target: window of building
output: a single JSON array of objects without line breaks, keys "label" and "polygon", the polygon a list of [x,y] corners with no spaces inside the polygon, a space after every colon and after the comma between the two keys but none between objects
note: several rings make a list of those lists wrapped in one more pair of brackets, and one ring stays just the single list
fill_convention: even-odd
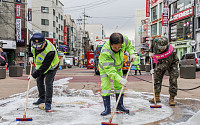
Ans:
[{"label": "window of building", "polygon": [[163,34],[162,33],[162,22],[163,21],[159,22],[159,35]]},{"label": "window of building", "polygon": [[177,13],[177,2],[174,2],[174,3],[170,5],[170,16]]},{"label": "window of building", "polygon": [[41,12],[44,13],[49,13],[49,8],[47,7],[41,6]]},{"label": "window of building", "polygon": [[58,5],[58,0],[56,0],[56,5]]},{"label": "window of building", "polygon": [[49,25],[49,20],[47,19],[41,19],[41,24],[44,25]]},{"label": "window of building", "polygon": [[44,36],[45,37],[49,37],[49,32],[47,31],[42,31],[42,33]]},{"label": "window of building", "polygon": [[53,21],[53,27],[55,27],[55,21]]},{"label": "window of building", "polygon": [[56,22],[58,22],[58,17],[56,15]]},{"label": "window of building", "polygon": [[63,20],[63,16],[61,14],[61,20]]},{"label": "window of building", "polygon": [[59,40],[61,40],[61,36],[59,34]]},{"label": "window of building", "polygon": [[59,31],[60,29],[60,23],[59,25]]},{"label": "window of building", "polygon": [[152,25],[151,26],[151,35],[153,36],[157,35],[157,23],[156,23]]},{"label": "window of building", "polygon": [[59,14],[59,20],[60,18],[60,12]]},{"label": "window of building", "polygon": [[56,28],[56,33],[58,33],[58,28]]},{"label": "window of building", "polygon": [[63,26],[61,24],[61,30],[63,30]]},{"label": "window of building", "polygon": [[163,3],[160,3],[159,6],[160,10],[159,8],[160,11],[159,12],[159,18],[162,18],[163,7]]},{"label": "window of building", "polygon": [[53,8],[53,14],[55,17],[55,10]]},{"label": "window of building", "polygon": [[64,37],[62,36],[61,35],[61,40],[64,41]]},{"label": "window of building", "polygon": [[53,34],[53,38],[56,38],[56,34],[54,32]]},{"label": "window of building", "polygon": [[197,28],[200,28],[200,17],[198,17],[197,22]]},{"label": "window of building", "polygon": [[157,19],[157,6],[156,6],[152,8],[151,11],[152,14],[150,15],[152,15],[151,20],[153,21]]}]

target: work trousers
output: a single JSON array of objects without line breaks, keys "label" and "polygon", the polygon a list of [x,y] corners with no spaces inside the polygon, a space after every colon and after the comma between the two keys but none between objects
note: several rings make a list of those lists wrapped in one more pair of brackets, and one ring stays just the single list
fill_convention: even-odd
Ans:
[{"label": "work trousers", "polygon": [[[39,98],[43,99],[46,101],[44,102],[51,103],[52,103],[53,87],[54,78],[56,74],[57,70],[58,69],[53,69],[55,70],[50,70],[45,74],[44,74],[37,78],[37,85],[39,93]],[[45,81],[45,85],[44,83]]]}]

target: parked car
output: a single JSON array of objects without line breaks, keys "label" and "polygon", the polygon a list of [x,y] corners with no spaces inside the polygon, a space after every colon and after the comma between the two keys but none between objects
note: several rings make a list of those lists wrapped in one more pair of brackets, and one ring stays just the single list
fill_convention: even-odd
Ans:
[{"label": "parked car", "polygon": [[185,65],[192,65],[196,66],[196,69],[199,70],[200,70],[200,52],[189,52],[191,53],[187,53],[183,55],[179,62],[179,67]]}]

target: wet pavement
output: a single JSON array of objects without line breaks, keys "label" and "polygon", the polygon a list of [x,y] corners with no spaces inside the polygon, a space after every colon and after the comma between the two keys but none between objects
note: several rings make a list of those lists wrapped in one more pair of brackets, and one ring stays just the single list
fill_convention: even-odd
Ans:
[{"label": "wet pavement", "polygon": [[[88,109],[100,106],[100,110],[94,112],[99,115],[103,107],[103,103],[99,93],[100,91],[100,85],[101,81],[99,76],[94,74],[94,70],[90,69],[88,70],[84,68],[83,69],[76,67],[69,69],[59,70],[54,80],[59,80],[68,77],[72,78],[67,85],[67,89],[68,97],[73,96],[74,93],[80,94],[80,90],[92,90],[95,96],[93,101],[97,101],[98,103],[87,104],[87,103],[81,101],[77,102],[72,102],[78,104],[71,105],[67,104],[63,104],[55,105],[56,110],[61,110],[63,106],[66,108],[72,106],[86,107]],[[167,87],[162,87],[161,100],[163,102],[159,104],[163,106],[161,113],[166,112],[168,109],[172,111],[172,114],[168,113],[167,117],[160,118],[161,116],[155,114],[155,112],[152,112],[155,117],[158,117],[156,121],[145,123],[145,125],[172,125],[178,123],[187,121],[190,118],[197,112],[200,110],[200,103],[199,88],[194,90],[188,91],[178,91],[178,95],[175,99],[176,103],[176,107],[169,106],[168,102],[169,96]],[[153,97],[152,90],[152,84],[141,80],[131,76],[128,77],[129,84],[126,89],[127,93],[126,92],[125,104],[128,108],[132,109],[132,112],[143,115],[147,110],[151,115],[151,110],[149,109],[151,104],[147,100]],[[1,86],[7,87],[8,95],[4,94],[4,98],[0,97],[0,101],[4,100],[10,96],[9,91],[15,91],[18,93],[26,91],[27,83],[27,75],[23,75],[23,77],[16,77],[8,78],[4,80],[0,80]],[[179,88],[192,88],[200,85],[199,83],[200,79],[200,72],[196,72],[196,79],[186,79],[178,78],[178,84]],[[151,75],[147,72],[142,71],[142,76],[136,76],[147,81],[151,81]],[[134,99],[138,100],[138,98],[145,101],[145,107],[141,108],[139,104],[134,105]],[[37,95],[37,90],[35,90],[30,93],[30,98],[32,98],[32,101],[36,99]],[[7,101],[3,103],[0,103],[0,107],[5,107],[12,103],[12,101]],[[0,124],[6,122],[7,119],[3,116],[0,115]],[[165,76],[163,80],[163,85],[168,85],[168,76]],[[141,92],[142,96],[133,95],[130,94],[132,91]],[[55,91],[54,95],[65,96],[67,93],[59,93],[59,91]],[[116,121],[121,124],[118,125],[124,125],[127,123],[126,120],[121,120],[125,122],[120,122],[120,118]],[[126,104],[126,98],[131,99],[131,104]],[[120,114],[120,117],[123,117],[123,119],[129,119],[129,117],[124,116]],[[2,92],[7,92],[2,90],[2,88],[0,88],[0,96]],[[109,117],[105,117],[105,122],[109,120]],[[23,107],[20,108],[22,109],[17,109],[23,113]],[[70,93],[70,90],[76,90],[76,92]],[[31,85],[33,88],[36,84],[35,83]],[[60,89],[58,86],[54,89]],[[84,93],[81,97],[85,97]],[[139,122],[134,121],[138,124]],[[21,90],[17,92],[16,90]],[[6,85],[9,83],[9,86]],[[25,97],[25,95],[22,97],[21,98]],[[11,89],[9,88],[14,87]],[[22,88],[23,85],[23,90]],[[35,110],[38,108],[34,109]],[[155,109],[158,110],[160,109]],[[131,116],[134,117],[136,116]]]}]

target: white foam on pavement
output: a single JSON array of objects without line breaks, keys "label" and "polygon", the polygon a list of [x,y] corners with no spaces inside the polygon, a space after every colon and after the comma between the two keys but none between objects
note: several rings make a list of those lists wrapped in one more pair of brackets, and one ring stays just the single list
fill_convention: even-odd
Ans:
[{"label": "white foam on pavement", "polygon": [[[16,121],[16,118],[22,118],[24,114],[24,107],[26,99],[26,92],[24,93],[16,94],[5,100],[0,100],[0,125],[16,125],[20,124],[27,125],[40,125],[38,124],[47,125],[45,124],[54,125],[99,125],[103,122],[109,122],[110,117],[111,115],[104,116],[100,116],[100,113],[104,110],[103,101],[101,96],[94,95],[93,90],[78,90],[72,89],[68,90],[67,85],[72,78],[64,78],[66,79],[61,79],[54,82],[54,92],[52,108],[55,112],[48,113],[31,104],[38,99],[29,97],[28,101],[27,112],[26,117],[32,117],[33,121],[27,121],[23,122]],[[124,99],[124,106],[130,110],[130,114],[115,114],[112,123],[116,123],[120,125],[125,125],[132,124],[136,125],[149,123],[161,120],[171,116],[173,112],[171,108],[161,103],[162,108],[150,108],[150,103],[146,100],[142,98],[143,94],[144,93],[131,91],[126,91]],[[116,102],[115,97],[111,97],[111,105],[112,111],[114,107]],[[33,87],[30,91],[31,92],[37,91],[37,87]]]}]

